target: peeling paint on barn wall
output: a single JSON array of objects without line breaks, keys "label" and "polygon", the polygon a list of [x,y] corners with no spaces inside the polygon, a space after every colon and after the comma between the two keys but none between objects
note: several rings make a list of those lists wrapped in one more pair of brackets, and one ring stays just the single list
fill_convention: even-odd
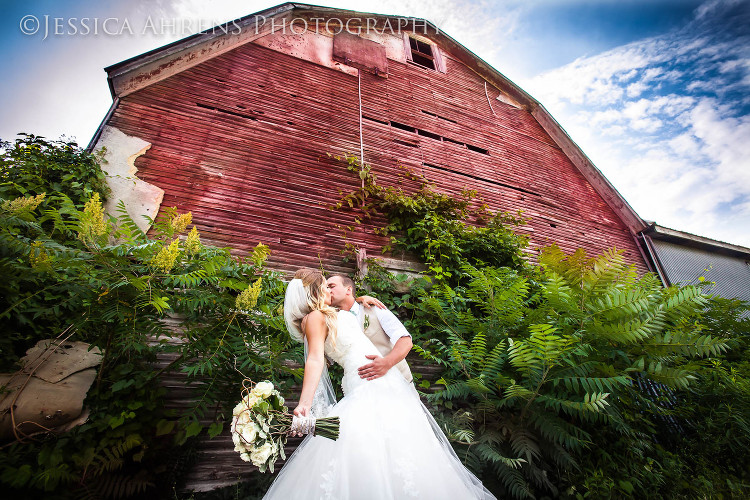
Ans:
[{"label": "peeling paint on barn wall", "polygon": [[94,148],[97,152],[105,147],[105,162],[101,167],[107,176],[107,182],[112,191],[104,206],[107,212],[113,216],[117,216],[116,208],[119,201],[123,201],[129,215],[142,231],[147,232],[151,226],[143,216],[154,219],[158,213],[165,191],[136,177],[137,170],[134,161],[151,147],[151,143],[134,136],[128,136],[113,126],[105,126]]}]

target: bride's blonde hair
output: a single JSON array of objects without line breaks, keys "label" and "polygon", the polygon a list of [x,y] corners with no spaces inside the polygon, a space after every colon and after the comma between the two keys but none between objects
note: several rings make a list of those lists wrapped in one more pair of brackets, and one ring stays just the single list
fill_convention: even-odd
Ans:
[{"label": "bride's blonde hair", "polygon": [[[307,305],[310,311],[317,310],[321,311],[325,316],[326,325],[333,345],[335,346],[337,331],[337,310],[325,303],[325,295],[327,288],[327,283],[325,278],[321,272],[315,269],[309,268],[301,268],[294,274],[294,279],[300,279],[305,289],[307,296]],[[302,318],[299,325],[300,331]]]}]

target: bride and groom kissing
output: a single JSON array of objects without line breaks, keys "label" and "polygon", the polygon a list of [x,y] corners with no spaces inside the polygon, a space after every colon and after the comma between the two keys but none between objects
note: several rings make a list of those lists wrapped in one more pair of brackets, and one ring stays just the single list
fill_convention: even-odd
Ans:
[{"label": "bride and groom kissing", "polygon": [[[293,412],[296,416],[340,417],[339,439],[335,441],[318,436],[308,435],[289,458],[263,499],[390,499],[413,498],[436,499],[490,499],[495,498],[459,460],[446,437],[417,395],[408,366],[404,360],[412,346],[411,336],[401,322],[377,300],[370,297],[356,298],[354,284],[347,276],[335,275],[326,279],[320,270],[305,268],[298,271],[287,287],[284,305],[285,322],[292,338],[306,345],[303,383],[298,405]],[[344,371],[341,384],[345,396],[337,402],[326,370],[326,358],[342,366]]]}]

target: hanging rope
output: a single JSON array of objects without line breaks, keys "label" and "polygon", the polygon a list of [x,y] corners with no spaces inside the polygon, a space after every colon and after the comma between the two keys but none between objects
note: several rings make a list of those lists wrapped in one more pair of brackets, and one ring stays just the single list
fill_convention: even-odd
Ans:
[{"label": "hanging rope", "polygon": [[[364,163],[363,140],[363,123],[362,104],[361,81],[361,71],[362,70],[358,69],[358,85],[359,107],[359,123],[360,145],[360,171],[364,168],[365,162]],[[361,182],[361,186],[364,190],[365,185],[364,176],[360,174]]]},{"label": "hanging rope", "polygon": [[487,87],[487,83],[485,80],[484,84],[485,92],[488,103],[492,112],[494,116],[497,116],[492,106],[491,102],[489,98]]}]

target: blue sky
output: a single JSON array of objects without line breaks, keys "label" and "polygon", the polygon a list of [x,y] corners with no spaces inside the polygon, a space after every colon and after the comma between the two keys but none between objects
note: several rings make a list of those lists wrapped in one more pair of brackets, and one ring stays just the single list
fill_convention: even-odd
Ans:
[{"label": "blue sky", "polygon": [[[750,247],[750,0],[545,0],[467,1],[363,0],[317,2],[328,6],[426,18],[502,72],[542,103],[643,218],[677,229]],[[89,0],[37,1],[4,5],[0,41],[5,77],[0,82],[0,139],[9,140],[22,131],[56,138],[63,134],[86,146],[112,102],[102,68],[196,32],[187,28],[163,35],[141,34],[148,15],[154,20],[189,19],[203,27],[256,12],[280,3],[240,0],[128,0],[101,2]],[[56,16],[80,26],[80,18],[114,19],[108,26],[120,29],[126,19],[135,34],[52,34],[43,40],[44,25],[34,36],[21,33],[21,19],[30,14],[53,27]]]}]

